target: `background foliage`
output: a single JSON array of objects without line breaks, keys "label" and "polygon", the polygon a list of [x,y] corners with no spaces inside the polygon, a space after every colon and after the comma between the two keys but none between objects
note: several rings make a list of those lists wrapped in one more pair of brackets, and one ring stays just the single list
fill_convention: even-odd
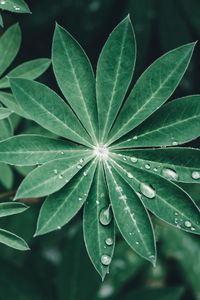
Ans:
[{"label": "background foliage", "polygon": [[[135,254],[123,241],[118,241],[116,252],[114,257],[110,275],[103,284],[90,263],[83,245],[80,221],[81,215],[77,217],[61,231],[54,232],[46,236],[31,239],[35,229],[40,203],[32,203],[32,208],[23,214],[0,219],[0,227],[16,232],[28,241],[33,251],[24,253],[19,253],[0,244],[0,256],[1,264],[0,275],[1,299],[46,299],[50,300],[75,299],[85,300],[95,299],[146,299],[162,299],[166,300],[171,299],[200,299],[199,277],[200,273],[199,240],[198,236],[189,235],[167,226],[160,222],[156,224],[156,235],[158,242],[159,261],[155,269]],[[31,1],[26,1],[33,13],[32,15],[14,15],[3,11],[5,29],[19,20],[23,33],[23,42],[21,50],[12,67],[16,66],[26,61],[41,57],[50,57],[51,44],[55,21],[69,30],[84,47],[95,66],[101,48],[109,32],[125,16],[130,13],[135,27],[139,50],[135,78],[154,60],[163,53],[182,44],[198,40],[200,35],[200,2],[196,0],[168,0],[166,5],[166,0],[131,0],[127,1],[105,0],[61,0],[55,1],[51,0]],[[200,92],[199,87],[199,45],[197,45],[190,68],[176,92],[176,97]],[[9,196],[5,197],[5,193],[9,190],[15,191],[28,169],[17,170],[13,168],[11,172],[7,170],[7,177],[8,187],[1,181],[1,190],[0,201],[7,201]],[[26,132],[37,133],[39,129],[28,120],[19,121],[13,116],[15,127],[15,133],[22,133]],[[188,187],[188,192],[199,206],[200,201],[198,184],[193,184]],[[41,77],[42,81],[59,91],[50,70]],[[199,139],[189,145],[199,147]]]}]

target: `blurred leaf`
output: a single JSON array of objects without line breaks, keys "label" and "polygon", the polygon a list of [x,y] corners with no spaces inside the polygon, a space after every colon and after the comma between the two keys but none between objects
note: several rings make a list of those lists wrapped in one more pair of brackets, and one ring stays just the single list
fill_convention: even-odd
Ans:
[{"label": "blurred leaf", "polygon": [[25,2],[24,0],[1,0],[0,3],[0,8],[4,10],[6,10],[17,13],[30,13],[30,10],[28,6]]},{"label": "blurred leaf", "polygon": [[124,300],[140,299],[157,300],[180,300],[183,294],[184,290],[183,288],[170,288],[156,289],[146,288],[142,288],[135,291],[127,297],[124,298]]}]

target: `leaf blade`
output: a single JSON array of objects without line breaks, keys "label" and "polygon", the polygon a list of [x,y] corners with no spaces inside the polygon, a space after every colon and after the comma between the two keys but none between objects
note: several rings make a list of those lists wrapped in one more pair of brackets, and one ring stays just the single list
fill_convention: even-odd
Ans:
[{"label": "leaf blade", "polygon": [[27,244],[23,239],[16,235],[8,231],[1,229],[0,230],[0,243],[2,243],[8,246],[21,251],[25,251],[30,250],[30,249]]},{"label": "leaf blade", "polygon": [[4,217],[12,215],[21,213],[25,211],[29,208],[28,206],[22,203],[16,202],[15,203],[11,202],[6,202],[4,203],[0,203],[0,217]]}]

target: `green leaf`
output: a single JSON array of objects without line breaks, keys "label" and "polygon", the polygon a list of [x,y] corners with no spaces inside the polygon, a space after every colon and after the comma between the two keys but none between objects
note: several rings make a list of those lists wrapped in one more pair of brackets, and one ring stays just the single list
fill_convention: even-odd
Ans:
[{"label": "green leaf", "polygon": [[9,93],[3,92],[0,91],[0,102],[7,107],[10,111],[14,112],[18,115],[27,119],[31,119],[30,118],[28,114],[29,113],[25,113],[17,102],[17,101],[13,95]]},{"label": "green leaf", "polygon": [[27,244],[23,239],[16,235],[8,231],[1,229],[0,230],[0,243],[2,243],[12,248],[22,251],[30,250]]},{"label": "green leaf", "polygon": [[121,176],[121,173],[112,168],[110,164],[106,162],[105,167],[106,175],[110,198],[116,222],[121,233],[124,238],[133,250],[143,257],[150,261],[154,264],[156,260],[155,238],[154,237],[152,225],[148,214],[139,198],[137,194],[125,181]]},{"label": "green leaf", "polygon": [[117,157],[116,160],[112,160],[113,165],[119,172],[124,179],[132,188],[138,195],[143,203],[144,203],[145,207],[158,217],[171,225],[188,232],[193,233],[200,234],[200,212],[188,194],[175,184],[160,176],[147,171],[142,170],[121,161],[117,164]]},{"label": "green leaf", "polygon": [[4,27],[3,18],[2,20],[2,15],[0,13],[0,26],[3,27]]},{"label": "green leaf", "polygon": [[37,59],[30,61],[24,63],[18,66],[7,74],[6,77],[5,77],[0,80],[0,88],[6,88],[10,87],[8,77],[14,77],[23,78],[31,80],[33,80],[37,78],[41,75],[47,70],[50,65],[51,61],[50,60],[45,58],[40,58],[42,59]]},{"label": "green leaf", "polygon": [[168,52],[155,61],[141,76],[138,80],[123,107],[110,134],[110,143],[116,140],[133,129],[141,123],[165,102],[172,94],[182,78],[187,68],[191,58],[195,44],[194,42],[190,44],[187,44]]},{"label": "green leaf", "polygon": [[163,106],[138,127],[120,141],[116,148],[142,147],[157,146],[174,146],[185,143],[198,137],[200,130],[200,95],[196,95],[192,96],[189,96],[177,99]]},{"label": "green leaf", "polygon": [[109,37],[100,55],[97,67],[97,76],[96,80],[97,86],[97,96],[98,112],[100,136],[100,140],[101,142],[105,141],[107,135],[111,128],[121,106],[131,80],[135,64],[136,56],[136,45],[135,38],[131,22],[129,16],[116,27]]},{"label": "green leaf", "polygon": [[2,107],[0,107],[0,120],[4,119],[10,116],[12,113],[10,110]]},{"label": "green leaf", "polygon": [[96,126],[97,114],[95,92],[95,81],[93,71],[89,60],[81,47],[73,37],[64,29],[57,24],[55,31],[53,43],[52,62],[55,75],[59,86],[70,105],[88,132],[91,136],[94,142],[96,142]]},{"label": "green leaf", "polygon": [[95,171],[96,167],[96,161],[93,161],[80,172],[70,181],[68,185],[56,193],[51,195],[47,198],[42,206],[38,220],[36,234],[34,235],[41,235],[60,228],[71,220],[76,214],[80,209],[86,200],[91,186]]},{"label": "green leaf", "polygon": [[[87,200],[84,207],[83,225],[84,231],[84,237],[87,250],[89,256],[96,269],[102,278],[103,280],[105,276],[109,271],[109,266],[114,252],[115,240],[114,223],[110,205],[109,197],[107,189],[103,171],[103,167],[101,163],[98,164],[94,178]],[[108,261],[107,265],[103,264],[102,262],[105,257]]]},{"label": "green leaf", "polygon": [[139,299],[158,300],[178,300],[182,299],[183,293],[184,293],[184,289],[181,287],[175,287],[159,288],[146,287],[138,289],[137,289],[133,292],[127,297],[123,298],[126,300]]},{"label": "green leaf", "polygon": [[6,139],[7,138],[13,135],[13,130],[12,125],[9,118],[1,120],[0,121],[0,140]]},{"label": "green leaf", "polygon": [[121,160],[126,160],[126,163],[133,165],[138,168],[143,170],[147,169],[149,171],[164,177],[170,180],[184,182],[189,183],[200,182],[200,150],[196,149],[188,148],[164,148],[160,149],[146,149],[142,150],[138,149],[132,150],[127,150],[116,151],[116,152]]},{"label": "green leaf", "polygon": [[61,158],[69,158],[75,155],[79,156],[87,154],[90,150],[82,146],[77,145],[68,141],[58,140],[40,135],[30,135],[19,135],[0,142],[0,161],[13,165],[22,166],[28,166],[45,163],[49,161]]},{"label": "green leaf", "polygon": [[[0,77],[4,72],[10,65],[16,56],[19,50],[21,42],[21,33],[20,28],[18,24],[16,24],[12,26],[1,36],[0,41],[0,51],[1,55],[0,64]],[[1,4],[0,6],[1,8]]]},{"label": "green leaf", "polygon": [[24,0],[4,0],[6,1],[1,1],[0,4],[0,8],[4,10],[6,10],[17,13],[31,13],[29,8],[27,4],[26,4]]},{"label": "green leaf", "polygon": [[92,159],[92,156],[86,156],[82,155],[77,157],[76,155],[69,158],[59,159],[48,162],[38,167],[28,174],[19,187],[16,195],[15,200],[23,198],[32,198],[41,197],[52,194],[59,190],[69,182],[82,167]]},{"label": "green leaf", "polygon": [[14,179],[13,173],[10,167],[11,166],[5,165],[7,164],[0,163],[0,182],[5,188],[9,190],[10,189],[12,188]]},{"label": "green leaf", "polygon": [[25,204],[17,202],[13,203],[15,202],[7,202],[3,203],[0,203],[0,217],[3,217],[12,215],[17,214],[23,212],[28,209],[28,205],[27,207]]},{"label": "green leaf", "polygon": [[30,117],[34,121],[43,127],[56,134],[76,142],[81,143],[86,145],[90,145],[87,141],[87,134],[68,105],[64,103],[64,102],[56,93],[46,86],[37,82],[24,79],[15,79],[10,80],[12,90],[16,98],[18,103],[21,107]]}]

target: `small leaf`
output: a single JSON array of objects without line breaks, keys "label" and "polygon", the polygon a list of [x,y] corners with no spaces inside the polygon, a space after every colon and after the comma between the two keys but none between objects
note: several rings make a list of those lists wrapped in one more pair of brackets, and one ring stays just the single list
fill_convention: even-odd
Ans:
[{"label": "small leaf", "polygon": [[25,204],[17,202],[6,202],[4,203],[0,203],[0,217],[3,217],[12,215],[17,214],[23,212],[28,209],[28,205],[27,207]]},{"label": "small leaf", "polygon": [[2,140],[8,138],[13,135],[13,128],[11,122],[9,118],[1,120],[0,121],[0,140]]},{"label": "small leaf", "polygon": [[24,112],[17,102],[15,98],[12,94],[0,91],[0,102],[7,107],[10,111],[14,112],[20,116],[26,118],[26,119],[30,119],[29,114]]},{"label": "small leaf", "polygon": [[[56,193],[48,197],[43,204],[40,213],[38,220],[37,227],[36,236],[44,234],[60,228],[70,221],[77,213],[83,205],[87,198],[91,186],[95,171],[97,162],[93,161],[80,172],[62,189]],[[84,175],[87,173],[87,176]]]},{"label": "small leaf", "polygon": [[89,60],[81,47],[75,39],[64,29],[61,26],[57,25],[55,31],[53,43],[52,62],[55,75],[59,86],[70,105],[88,132],[91,136],[94,142],[96,142],[96,127],[97,113],[95,93],[95,81],[93,71]]},{"label": "small leaf", "polygon": [[0,243],[2,243],[12,248],[22,251],[30,250],[30,249],[27,244],[23,239],[16,235],[8,231],[1,229],[0,230]]},{"label": "small leaf", "polygon": [[[12,26],[1,36],[0,41],[0,51],[1,55],[0,64],[0,77],[4,72],[10,65],[18,53],[21,42],[21,33],[20,28],[18,24],[16,24]],[[0,6],[1,8],[1,4]]]},{"label": "small leaf", "polygon": [[157,111],[138,127],[129,134],[122,139],[116,147],[119,148],[137,147],[162,146],[176,146],[185,143],[198,137],[200,130],[200,95],[194,95],[181,98],[173,101],[165,105]]},{"label": "small leaf", "polygon": [[100,141],[103,142],[106,138],[121,106],[131,80],[135,64],[136,56],[136,45],[135,38],[131,22],[129,17],[127,17],[116,27],[109,37],[100,55],[97,67],[97,76],[96,80],[97,86],[97,98],[100,135]]},{"label": "small leaf", "polygon": [[[188,148],[163,148],[161,149],[146,149],[142,150],[138,149],[132,150],[125,150],[117,151],[118,157],[122,162],[125,158],[127,163],[141,169],[149,171],[164,177],[169,180],[190,183],[200,182],[200,150],[196,149]],[[197,178],[192,178],[196,176],[195,173]]]},{"label": "small leaf", "polygon": [[126,181],[138,194],[145,207],[158,217],[168,223],[178,228],[188,232],[193,233],[200,234],[200,211],[187,193],[183,191],[180,187],[158,175],[137,168],[121,162],[118,165],[117,160],[112,160],[114,165]]},{"label": "small leaf", "polygon": [[40,135],[30,135],[19,135],[0,142],[0,161],[13,165],[20,166],[29,166],[33,165],[46,163],[46,162],[61,158],[69,158],[75,155],[79,156],[87,154],[90,150],[82,146],[77,145],[68,141],[58,140],[44,136]]},{"label": "small leaf", "polygon": [[110,164],[106,163],[105,167],[106,173],[107,182],[109,191],[110,198],[116,222],[120,231],[124,238],[133,250],[143,257],[150,261],[154,264],[156,260],[155,240],[154,237],[152,225],[148,214],[138,196],[125,181],[116,171],[115,169],[111,168]]},{"label": "small leaf", "polygon": [[77,156],[68,158],[54,160],[42,165],[38,167],[28,174],[19,187],[16,195],[14,200],[25,198],[32,198],[41,197],[52,194],[59,190],[69,182],[75,175],[75,174],[79,172],[82,167],[92,159],[91,155],[86,157],[83,155],[81,156]]},{"label": "small leaf", "polygon": [[0,107],[0,120],[2,120],[10,116],[12,113],[10,110],[2,107]]},{"label": "small leaf", "polygon": [[140,124],[165,102],[172,94],[182,78],[188,66],[194,49],[195,43],[187,44],[168,52],[155,61],[141,76],[138,80],[122,109],[110,134],[110,143],[116,140],[133,129]]},{"label": "small leaf", "polygon": [[13,173],[10,167],[11,166],[5,165],[7,164],[0,163],[0,182],[5,188],[9,190],[10,189],[12,188],[14,179]]},{"label": "small leaf", "polygon": [[[84,237],[87,250],[89,256],[96,269],[102,278],[103,279],[108,272],[111,261],[113,254],[115,243],[114,221],[112,215],[108,193],[104,176],[102,164],[99,162],[94,178],[87,200],[84,207],[83,225],[84,231]],[[102,215],[103,211],[105,214],[105,222],[101,222]],[[103,264],[102,260],[107,257],[107,265]],[[109,213],[111,215],[109,218]]]},{"label": "small leaf", "polygon": [[50,65],[51,61],[50,60],[45,58],[44,59],[40,58],[42,59],[37,59],[30,61],[24,63],[18,66],[7,74],[6,77],[2,78],[0,81],[0,88],[6,88],[10,87],[10,83],[9,82],[8,77],[14,77],[23,78],[31,80],[33,80],[37,78],[41,75],[47,70]]},{"label": "small leaf", "polygon": [[12,90],[17,100],[17,102],[22,108],[30,117],[34,121],[43,127],[56,134],[76,142],[81,143],[86,145],[90,145],[87,141],[88,136],[84,130],[76,117],[73,112],[70,108],[56,93],[46,86],[37,82],[24,79],[18,79],[14,78],[10,80]]},{"label": "small leaf", "polygon": [[25,2],[24,0],[6,0],[4,1],[0,1],[0,8],[4,10],[6,10],[17,13],[30,13],[30,10],[28,6]]}]

